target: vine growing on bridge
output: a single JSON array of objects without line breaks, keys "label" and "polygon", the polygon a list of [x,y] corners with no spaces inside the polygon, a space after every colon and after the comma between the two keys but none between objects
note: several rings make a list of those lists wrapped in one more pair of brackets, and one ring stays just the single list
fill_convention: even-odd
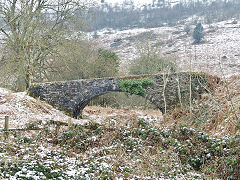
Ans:
[{"label": "vine growing on bridge", "polygon": [[120,84],[120,87],[123,92],[126,92],[132,95],[133,94],[142,96],[146,94],[146,90],[147,86],[149,86],[154,85],[154,81],[152,79],[146,78],[143,78],[139,79],[121,79],[119,80]]}]

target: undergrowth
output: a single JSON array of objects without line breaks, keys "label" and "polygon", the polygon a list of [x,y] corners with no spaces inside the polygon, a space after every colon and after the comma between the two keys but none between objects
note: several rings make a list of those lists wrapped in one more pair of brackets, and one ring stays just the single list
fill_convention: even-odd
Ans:
[{"label": "undergrowth", "polygon": [[192,109],[191,114],[189,107],[185,107],[183,106],[175,109],[165,116],[165,121],[163,124],[167,125],[168,121],[180,125],[186,125],[187,127],[191,127],[196,128],[205,132],[211,135],[223,136],[228,135],[234,135],[239,132],[240,128],[240,123],[239,119],[240,115],[239,92],[239,77],[237,82],[233,81],[237,79],[229,80],[228,88],[223,84],[215,88],[215,92],[206,94],[206,93],[202,94],[200,99],[196,100],[192,102]]},{"label": "undergrowth", "polygon": [[240,179],[240,135],[236,134],[235,136],[218,138],[210,136],[200,131],[183,127],[167,129],[155,127],[143,119],[133,119],[126,124],[112,120],[104,124],[100,124],[92,122],[82,125],[78,125],[69,130],[63,127],[57,133],[53,124],[46,124],[44,129],[30,136],[27,134],[30,132],[9,132],[7,140],[2,137],[5,132],[1,131],[0,166],[0,177],[5,178],[15,177],[21,179],[49,179],[53,178],[70,179],[113,179],[116,177],[128,179],[133,178],[178,178],[191,179],[195,178],[206,179],[212,178],[229,179]]}]

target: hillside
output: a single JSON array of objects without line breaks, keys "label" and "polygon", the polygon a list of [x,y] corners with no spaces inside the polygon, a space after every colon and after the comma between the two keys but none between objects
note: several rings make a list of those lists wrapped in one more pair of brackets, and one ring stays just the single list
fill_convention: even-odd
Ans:
[{"label": "hillside", "polygon": [[[152,47],[158,48],[159,54],[164,57],[169,57],[176,60],[175,61],[179,67],[179,71],[190,71],[190,59],[191,61],[191,67],[192,71],[200,72],[208,72],[208,73],[228,78],[234,75],[240,75],[240,61],[239,57],[240,47],[239,41],[240,31],[240,27],[239,22],[235,25],[232,20],[228,20],[208,25],[204,24],[205,39],[200,45],[192,45],[193,40],[191,34],[187,35],[184,31],[184,25],[179,25],[172,27],[164,27],[145,29],[135,29],[119,31],[113,30],[104,30],[98,33],[98,38],[94,40],[100,47],[104,47],[117,53],[121,60],[121,64],[120,71],[127,74],[130,65],[133,61],[133,60],[139,56],[139,51],[148,44]],[[193,24],[191,27],[192,31],[194,27]]]}]

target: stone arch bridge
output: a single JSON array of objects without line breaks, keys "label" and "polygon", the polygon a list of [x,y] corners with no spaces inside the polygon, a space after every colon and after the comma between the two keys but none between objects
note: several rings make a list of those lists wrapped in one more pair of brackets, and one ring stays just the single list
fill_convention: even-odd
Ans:
[{"label": "stone arch bridge", "polygon": [[104,94],[111,92],[123,92],[120,84],[120,80],[139,79],[145,78],[153,80],[154,84],[145,87],[145,93],[141,95],[155,105],[164,113],[166,109],[169,110],[176,106],[181,102],[185,102],[189,101],[190,89],[190,83],[191,85],[191,98],[198,98],[202,93],[213,89],[215,84],[219,82],[219,78],[203,73],[196,73],[182,72],[180,73],[163,74],[147,75],[141,75],[118,77],[103,78],[87,79],[64,81],[57,82],[37,83],[32,85],[28,90],[29,95],[38,98],[47,102],[62,111],[75,118],[81,117],[81,113],[83,109],[87,106],[91,99]]}]

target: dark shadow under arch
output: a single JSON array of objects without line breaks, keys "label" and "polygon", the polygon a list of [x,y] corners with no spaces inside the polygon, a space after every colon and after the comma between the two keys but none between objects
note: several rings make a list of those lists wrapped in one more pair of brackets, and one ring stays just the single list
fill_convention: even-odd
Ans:
[{"label": "dark shadow under arch", "polygon": [[[131,97],[133,100],[137,100],[135,99],[140,98],[142,101],[142,103],[146,103],[151,104],[151,108],[154,109],[159,109],[159,107],[153,102],[151,102],[152,98],[148,96],[131,95],[125,92],[119,91],[108,91],[100,93],[99,93],[96,95],[89,97],[84,100],[80,99],[78,101],[82,103],[77,104],[73,112],[73,117],[76,118],[82,118],[82,112],[84,108],[88,105],[89,105],[89,103],[95,99],[104,95],[110,94],[115,94],[121,97],[118,98],[126,98],[126,104],[130,102],[128,101],[131,101],[131,99],[127,99],[127,96]],[[130,108],[136,107],[140,108],[141,107],[136,105],[134,106],[128,107]],[[138,102],[134,102],[135,104],[140,103]],[[118,107],[113,107],[116,108]],[[120,106],[119,108],[121,108]]]}]

